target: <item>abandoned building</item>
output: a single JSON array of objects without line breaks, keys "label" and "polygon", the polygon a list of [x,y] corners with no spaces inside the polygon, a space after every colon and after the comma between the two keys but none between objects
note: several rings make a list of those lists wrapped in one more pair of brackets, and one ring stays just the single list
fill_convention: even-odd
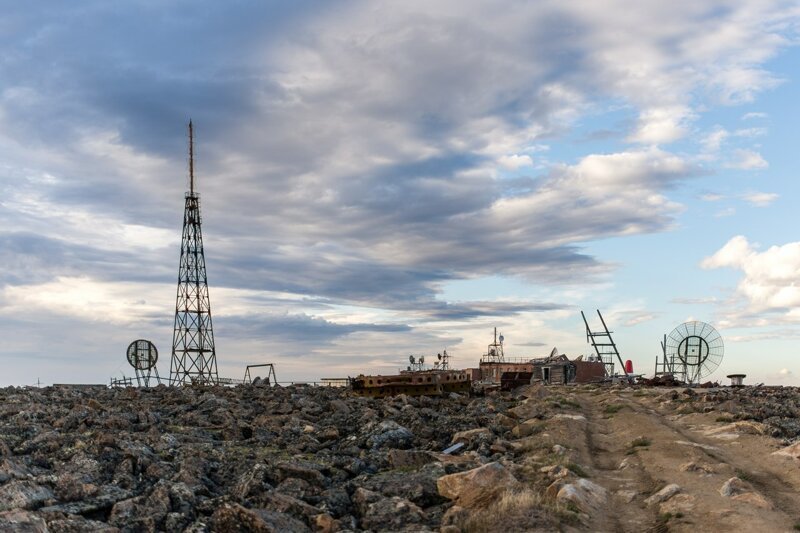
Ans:
[{"label": "abandoned building", "polygon": [[555,347],[548,357],[518,362],[500,361],[481,361],[478,368],[471,368],[472,381],[500,385],[505,390],[509,390],[521,385],[532,383],[554,384],[587,383],[601,381],[606,377],[606,371],[603,362],[599,360],[583,360],[583,355],[571,361],[566,355],[560,354]]}]

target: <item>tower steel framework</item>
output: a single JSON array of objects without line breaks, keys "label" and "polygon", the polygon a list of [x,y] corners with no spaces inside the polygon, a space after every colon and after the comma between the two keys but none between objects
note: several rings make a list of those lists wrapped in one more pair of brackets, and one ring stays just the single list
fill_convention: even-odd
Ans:
[{"label": "tower steel framework", "polygon": [[189,133],[189,168],[190,188],[185,197],[185,204],[175,314],[170,376],[170,385],[195,384],[217,384],[218,378],[215,347],[209,294],[202,236],[199,195],[194,191],[193,128],[191,120],[188,127]]}]

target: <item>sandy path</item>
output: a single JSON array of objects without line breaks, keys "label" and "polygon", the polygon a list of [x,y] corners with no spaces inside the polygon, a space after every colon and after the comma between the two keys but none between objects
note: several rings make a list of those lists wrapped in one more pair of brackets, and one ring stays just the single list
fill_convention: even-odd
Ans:
[{"label": "sandy path", "polygon": [[[794,531],[794,525],[800,523],[800,462],[771,454],[779,447],[776,440],[765,436],[742,433],[748,427],[726,429],[724,423],[715,422],[719,413],[680,415],[659,408],[657,398],[663,390],[640,392],[612,389],[577,394],[586,418],[586,443],[592,480],[612,493],[612,504],[594,519],[598,531],[703,531]],[[647,501],[650,496],[669,484],[677,484],[681,489],[663,502]],[[744,479],[732,497],[722,495],[719,490],[732,477]]]}]

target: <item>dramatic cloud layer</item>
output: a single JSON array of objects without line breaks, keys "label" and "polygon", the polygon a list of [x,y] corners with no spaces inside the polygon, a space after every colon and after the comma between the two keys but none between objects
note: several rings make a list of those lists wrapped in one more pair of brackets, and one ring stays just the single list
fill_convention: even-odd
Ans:
[{"label": "dramatic cloud layer", "polygon": [[748,303],[748,313],[755,314],[768,311],[784,312],[785,318],[795,321],[800,320],[800,242],[787,243],[781,246],[773,246],[760,253],[744,236],[735,236],[713,255],[702,261],[702,268],[711,269],[728,267],[741,270],[744,276],[738,284],[737,291]]},{"label": "dramatic cloud layer", "polygon": [[[135,331],[163,331],[158,341],[164,352],[169,344],[185,166],[185,121],[192,116],[197,127],[197,175],[202,197],[209,273],[220,341],[250,357],[263,357],[264,343],[284,342],[286,355],[339,356],[349,363],[368,353],[373,364],[385,364],[392,351],[449,343],[472,348],[484,341],[465,340],[463,324],[521,320],[574,309],[553,297],[442,299],[447,283],[501,276],[544,287],[569,287],[607,281],[615,267],[586,248],[597,240],[670,231],[686,207],[672,196],[688,182],[726,167],[762,171],[770,168],[755,140],[765,134],[761,112],[745,114],[747,128],[698,125],[706,109],[749,102],[780,82],[764,65],[795,38],[800,10],[793,1],[705,2],[675,7],[663,2],[446,2],[265,2],[255,6],[181,2],[165,5],[150,2],[14,5],[5,10],[0,42],[8,52],[0,61],[0,266],[2,334],[40,336],[39,346],[53,342],[43,331],[77,340],[81,323],[87,336],[108,340],[57,352],[67,359],[80,355],[100,361]],[[743,294],[765,308],[791,305],[776,287],[780,280],[749,271],[760,256],[742,244],[730,243],[705,265],[744,268]],[[43,349],[27,341],[8,349],[13,357],[33,357]],[[750,193],[742,198],[760,208],[772,204],[778,193]],[[631,326],[658,315],[641,309],[624,319]]]}]

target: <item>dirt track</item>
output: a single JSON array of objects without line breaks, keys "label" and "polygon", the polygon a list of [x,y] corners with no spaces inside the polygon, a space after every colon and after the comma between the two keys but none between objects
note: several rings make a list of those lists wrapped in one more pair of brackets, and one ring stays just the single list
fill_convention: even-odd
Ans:
[{"label": "dirt track", "polygon": [[[588,478],[609,491],[611,504],[592,514],[590,525],[594,530],[613,531],[721,531],[792,531],[800,528],[800,460],[772,454],[783,446],[778,440],[763,435],[764,427],[757,423],[744,421],[733,423],[718,412],[677,414],[674,402],[663,401],[671,393],[662,389],[577,389],[571,395],[581,406],[581,413],[587,419],[583,426],[586,443],[572,442],[579,459],[591,468]],[[653,495],[672,483],[679,487],[675,494],[660,502]],[[729,496],[722,495],[721,488],[733,478],[737,478],[727,485]]]}]

